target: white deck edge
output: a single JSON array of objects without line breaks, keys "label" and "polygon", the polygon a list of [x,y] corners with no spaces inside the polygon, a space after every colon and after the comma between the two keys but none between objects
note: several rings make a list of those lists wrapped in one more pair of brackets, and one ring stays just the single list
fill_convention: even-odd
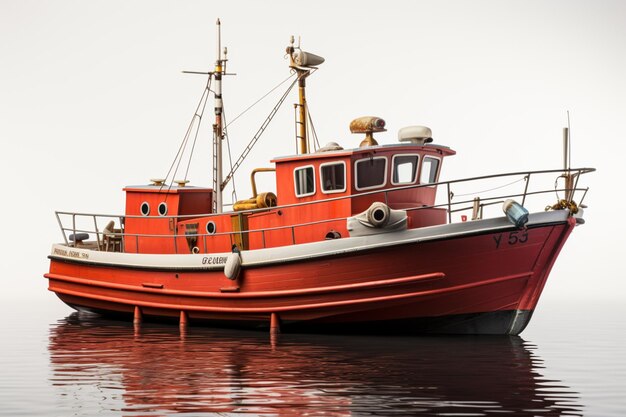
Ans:
[{"label": "white deck edge", "polygon": [[[352,237],[271,248],[241,251],[242,267],[254,267],[357,252],[383,247],[450,238],[505,229],[509,229],[514,226],[504,217],[493,218],[426,227],[366,236]],[[65,259],[75,262],[81,262],[116,267],[183,270],[187,269],[222,270],[230,252],[206,254],[140,254],[97,251],[78,247],[69,247],[63,244],[53,244],[51,250],[51,257],[55,259]],[[562,222],[567,220],[570,213],[566,210],[531,213],[527,226]]]}]

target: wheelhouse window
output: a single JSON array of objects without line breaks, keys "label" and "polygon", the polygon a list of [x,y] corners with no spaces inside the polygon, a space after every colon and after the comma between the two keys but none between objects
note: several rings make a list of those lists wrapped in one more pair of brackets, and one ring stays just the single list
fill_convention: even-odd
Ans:
[{"label": "wheelhouse window", "polygon": [[320,179],[322,187],[322,192],[326,194],[342,192],[346,191],[346,183],[345,162],[335,162],[322,164],[320,167]]},{"label": "wheelhouse window", "polygon": [[414,183],[416,179],[419,156],[417,155],[395,155],[393,158],[393,167],[392,184],[396,185],[409,184]]},{"label": "wheelhouse window", "polygon": [[375,157],[358,160],[355,164],[356,184],[356,190],[363,190],[381,187],[386,183],[386,171],[387,159],[384,157]]},{"label": "wheelhouse window", "polygon": [[421,177],[421,184],[431,184],[437,182],[437,177],[440,161],[439,159],[431,157],[425,157],[422,164]]},{"label": "wheelhouse window", "polygon": [[302,197],[309,196],[315,194],[315,179],[314,170],[313,166],[308,166],[304,167],[301,167],[294,170],[295,189],[295,193],[297,197]]}]

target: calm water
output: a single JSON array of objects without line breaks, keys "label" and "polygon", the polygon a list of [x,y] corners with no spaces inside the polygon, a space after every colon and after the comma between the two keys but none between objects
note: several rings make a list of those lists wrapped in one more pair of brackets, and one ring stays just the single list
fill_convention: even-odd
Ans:
[{"label": "calm water", "polygon": [[626,414],[626,342],[625,307],[605,303],[596,305],[562,304],[540,307],[523,337],[352,337],[284,334],[273,340],[269,334],[190,327],[182,334],[176,326],[145,324],[135,329],[132,324],[110,321],[89,315],[72,313],[51,297],[44,302],[3,301],[3,320],[0,366],[0,416],[99,416],[103,415],[162,416],[184,413],[191,416],[280,415],[395,415],[479,416],[484,415],[544,416],[622,416]]}]

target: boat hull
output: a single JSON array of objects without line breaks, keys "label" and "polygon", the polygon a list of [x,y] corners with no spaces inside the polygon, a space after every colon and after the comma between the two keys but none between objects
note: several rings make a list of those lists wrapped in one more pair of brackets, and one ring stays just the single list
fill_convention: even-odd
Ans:
[{"label": "boat hull", "polygon": [[[424,334],[507,335],[518,335],[526,328],[533,314],[533,310],[501,310],[503,311],[482,312],[431,317],[421,317],[400,319],[372,320],[345,322],[306,320],[286,322],[281,322],[281,331],[285,333],[306,333],[356,335],[420,335]],[[270,320],[266,317],[262,320],[207,319],[200,316],[194,316],[193,324],[207,327],[262,330],[270,330]],[[129,312],[124,313],[81,305],[70,304],[77,300],[59,295],[60,299],[77,311],[99,314],[106,317],[129,321],[133,320],[133,314]],[[179,316],[149,315],[143,318],[148,321],[175,324],[179,321]],[[84,304],[94,304],[89,301]]]},{"label": "boat hull", "polygon": [[70,256],[52,255],[50,271],[47,275],[50,290],[75,309],[131,318],[139,308],[143,320],[179,320],[182,311],[187,322],[232,327],[269,328],[272,314],[279,318],[282,331],[308,331],[330,333],[400,333],[519,334],[528,324],[557,255],[576,224],[576,219],[563,213],[534,216],[527,230],[519,230],[504,221],[472,222],[464,228],[451,229],[448,225],[419,231],[364,238],[355,241],[301,245],[297,248],[274,249],[254,254],[242,253],[243,265],[241,276],[234,282],[225,278],[221,264],[195,268],[176,265],[178,255],[159,265],[130,264],[127,257],[118,257],[117,262],[95,262],[77,250]]}]

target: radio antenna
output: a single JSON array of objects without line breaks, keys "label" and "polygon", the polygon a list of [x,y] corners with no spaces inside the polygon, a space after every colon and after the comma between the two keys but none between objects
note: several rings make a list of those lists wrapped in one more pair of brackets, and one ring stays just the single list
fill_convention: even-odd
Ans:
[{"label": "radio antenna", "polygon": [[569,132],[570,128],[569,111],[567,111],[567,127],[563,127],[563,167],[564,171],[568,171],[570,167],[570,134]]},{"label": "radio antenna", "polygon": [[569,111],[567,111],[567,127],[563,128],[563,164],[564,172],[562,176],[565,180],[565,201],[569,202],[572,201],[574,190],[573,191],[574,177],[570,172],[571,164],[571,153],[570,130],[570,122]]},{"label": "radio antenna", "polygon": [[572,148],[571,135],[570,117],[570,113],[568,109],[567,111],[567,115],[568,133],[568,156],[567,154],[568,162],[568,169],[571,168],[571,146]]}]

